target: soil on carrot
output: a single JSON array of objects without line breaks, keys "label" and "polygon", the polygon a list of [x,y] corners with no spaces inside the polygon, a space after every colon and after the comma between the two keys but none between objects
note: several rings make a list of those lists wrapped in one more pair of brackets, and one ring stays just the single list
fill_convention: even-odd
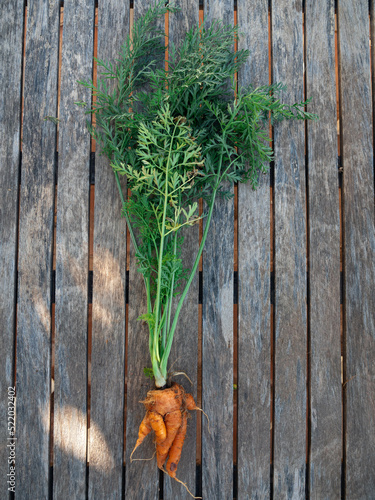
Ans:
[{"label": "soil on carrot", "polygon": [[147,397],[143,402],[146,409],[146,414],[140,425],[137,441],[132,453],[138,448],[148,434],[153,430],[155,434],[156,456],[158,467],[172,477],[176,479],[177,468],[180,460],[187,429],[187,419],[189,410],[199,410],[195,403],[193,396],[185,392],[184,388],[180,385],[174,382],[169,387],[162,389],[156,389],[148,392]]}]

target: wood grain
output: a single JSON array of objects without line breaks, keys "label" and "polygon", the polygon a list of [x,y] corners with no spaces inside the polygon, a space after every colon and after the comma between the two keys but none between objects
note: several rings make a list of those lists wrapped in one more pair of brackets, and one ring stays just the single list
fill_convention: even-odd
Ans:
[{"label": "wood grain", "polygon": [[[96,154],[95,171],[95,210],[94,233],[93,290],[93,316],[91,374],[91,394],[89,460],[90,465],[89,484],[89,498],[121,499],[123,462],[124,428],[125,312],[126,228],[125,220],[121,216],[121,201],[113,172],[107,159],[100,155],[100,147]],[[113,62],[129,30],[129,12],[119,0],[113,0],[104,4],[99,3],[98,22],[98,58],[104,60]],[[91,431],[94,425],[100,431],[100,435]],[[123,190],[126,195],[126,181],[123,186]]]},{"label": "wood grain", "polygon": [[[306,363],[307,341],[306,280],[306,245],[305,190],[304,123],[288,121],[274,125],[275,179],[274,195],[275,205],[275,389],[274,468],[274,493],[277,498],[302,498],[305,493],[306,429]],[[282,82],[288,86],[288,90],[282,93],[282,101],[291,103],[303,100],[303,50],[302,27],[302,1],[291,2],[284,0],[272,2],[272,14],[273,82]]]},{"label": "wood grain", "polygon": [[[0,297],[0,323],[2,327],[2,332],[0,338],[0,352],[4,354],[0,370],[0,416],[1,422],[7,422],[8,400],[8,387],[14,387],[14,344],[16,313],[16,287],[17,245],[18,239],[17,228],[20,150],[21,106],[21,83],[23,32],[23,2],[15,0],[8,3],[8,9],[4,9],[3,14],[0,19],[0,70],[2,82],[0,104],[0,134],[2,138],[0,145]],[[9,455],[8,440],[10,436],[5,424],[1,426],[0,437],[0,471],[1,477],[6,478],[9,471],[8,459]]]},{"label": "wood grain", "polygon": [[[234,200],[228,202],[217,198],[211,222],[210,232],[207,238],[203,255],[203,298],[202,313],[203,317],[202,336],[202,394],[203,408],[210,420],[210,434],[206,421],[202,422],[202,493],[204,498],[232,498],[233,492],[233,349],[233,281],[234,259]],[[214,19],[222,19],[225,24],[234,24],[233,3],[227,0],[204,3],[204,19],[208,26]]]},{"label": "wood grain", "polygon": [[[270,498],[270,452],[271,448],[270,413],[270,346],[271,340],[270,307],[270,179],[269,174],[261,176],[259,187],[254,191],[249,184],[238,184],[238,241],[239,307],[238,359],[238,499],[251,498]],[[256,2],[238,3],[238,21],[239,31],[243,34],[239,42],[239,49],[248,49],[250,53],[249,59],[239,72],[238,79],[239,85],[247,86],[251,83],[256,86],[269,84],[268,57],[268,0],[261,0]]]},{"label": "wood grain", "polygon": [[352,2],[345,0],[339,2],[339,40],[341,80],[342,136],[344,218],[344,261],[345,301],[344,306],[346,346],[346,369],[344,387],[346,391],[346,492],[347,498],[372,498],[375,487],[375,373],[374,367],[375,351],[375,298],[374,294],[375,272],[374,189],[371,84],[370,75],[368,3],[364,1]]},{"label": "wood grain", "polygon": [[[172,370],[177,372],[182,371],[186,373],[192,381],[192,386],[183,376],[178,380],[188,392],[193,394],[195,401],[197,396],[198,326],[198,299],[199,291],[198,274],[196,274],[181,311],[173,342],[170,358],[170,366],[174,365]],[[198,25],[199,19],[199,5],[197,1],[192,3],[187,0],[180,0],[174,4],[182,9],[177,14],[169,14],[169,42],[178,47],[184,38],[186,32],[191,28]],[[196,473],[196,413],[192,412],[192,417],[188,421],[188,428],[180,462],[178,466],[178,478],[187,484],[190,490],[194,493]],[[186,229],[182,234],[184,238],[182,257],[184,267],[191,269],[199,249],[199,226],[195,225]],[[186,497],[186,490],[177,482],[165,475],[164,490],[164,499],[181,499]]]},{"label": "wood grain", "polygon": [[[144,283],[142,275],[137,270],[137,266],[133,244],[130,243],[129,297],[128,316],[127,363],[126,385],[127,383],[126,404],[126,473],[125,494],[126,498],[134,498],[141,500],[151,500],[159,498],[159,471],[156,464],[156,460],[130,462],[130,455],[135,445],[137,439],[139,426],[144,416],[145,411],[144,406],[140,402],[145,399],[148,390],[154,388],[151,380],[146,378],[143,371],[144,367],[151,367],[148,342],[149,338],[148,327],[145,322],[137,321],[138,317],[147,311],[147,303]],[[133,458],[151,458],[155,450],[150,434],[137,451]],[[143,1],[134,0],[134,22],[140,18],[153,3],[152,0]],[[162,26],[164,30],[164,21]]]},{"label": "wood grain", "polygon": [[307,97],[313,98],[309,108],[319,115],[319,121],[308,123],[308,176],[309,234],[310,319],[310,353],[311,423],[310,494],[310,498],[320,499],[325,498],[340,499],[341,463],[342,440],[341,381],[340,323],[340,242],[337,152],[335,68],[335,33],[334,2],[307,0],[305,8],[306,58],[306,81]]},{"label": "wood grain", "polygon": [[94,0],[80,0],[76,2],[65,2],[64,9],[60,105],[59,148],[59,163],[57,187],[56,267],[55,348],[54,440],[54,468],[53,487],[54,497],[85,498],[86,492],[87,407],[87,343],[88,279],[89,199],[90,181],[89,177],[90,137],[85,124],[83,111],[75,105],[76,101],[91,102],[90,91],[78,84],[76,80],[88,80],[92,77],[93,46]]},{"label": "wood grain", "polygon": [[57,103],[57,85],[59,6],[57,2],[46,2],[41,0],[30,3],[27,10],[26,60],[24,96],[23,147],[20,204],[20,217],[17,334],[17,467],[17,499],[48,499],[50,414],[51,290],[55,160],[56,140],[56,124],[44,118],[48,116],[56,117]]}]

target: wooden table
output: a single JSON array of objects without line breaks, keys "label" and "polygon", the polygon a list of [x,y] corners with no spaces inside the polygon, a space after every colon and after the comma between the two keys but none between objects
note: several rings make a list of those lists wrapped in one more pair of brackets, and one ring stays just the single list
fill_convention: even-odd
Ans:
[{"label": "wooden table", "polygon": [[[230,0],[177,0],[182,12],[165,18],[170,39],[177,45],[186,30],[204,18],[238,23],[242,35],[238,46],[250,49],[250,59],[238,75],[239,83],[261,85],[279,81],[288,84],[282,98],[287,102],[313,98],[307,109],[320,115],[319,122],[276,124],[272,130],[275,159],[256,192],[247,185],[235,186],[233,201],[217,203],[205,252],[182,315],[171,360],[193,380],[193,388],[183,380],[210,418],[210,430],[201,414],[189,419],[188,436],[179,467],[179,478],[204,499],[375,499],[375,264],[373,128],[373,88],[370,37],[374,35],[375,3],[364,0],[292,0],[238,0],[234,7]],[[8,499],[8,387],[16,386],[16,499],[188,499],[185,489],[157,469],[155,460],[129,463],[143,411],[140,403],[150,386],[142,371],[149,365],[146,328],[138,321],[145,298],[121,209],[114,176],[86,130],[84,110],[76,101],[91,101],[91,94],[76,81],[97,77],[93,55],[113,61],[132,24],[152,2],[134,0],[134,5],[118,0],[64,0],[10,0],[3,5],[0,20],[0,69],[1,81],[0,118],[0,285],[1,293],[0,440],[0,497]],[[195,227],[186,240],[187,260],[197,251],[201,228]],[[153,454],[151,437],[137,453],[145,459]]]}]

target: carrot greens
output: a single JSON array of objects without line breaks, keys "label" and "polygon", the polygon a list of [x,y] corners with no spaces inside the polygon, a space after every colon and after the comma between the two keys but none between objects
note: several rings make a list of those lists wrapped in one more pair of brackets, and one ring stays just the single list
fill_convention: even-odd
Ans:
[{"label": "carrot greens", "polygon": [[[249,181],[255,189],[261,174],[267,171],[273,154],[268,133],[269,120],[296,119],[315,119],[316,115],[306,112],[307,101],[287,106],[279,100],[286,88],[280,83],[257,88],[236,86],[235,76],[250,55],[247,50],[233,51],[238,35],[237,26],[229,26],[217,21],[208,26],[196,26],[188,32],[179,47],[169,44],[167,71],[165,67],[164,30],[157,28],[168,10],[172,15],[177,9],[163,1],[157,3],[135,23],[131,35],[126,38],[116,63],[98,60],[98,83],[79,82],[91,89],[96,98],[90,113],[96,116],[96,127],[88,125],[90,132],[100,145],[102,153],[109,158],[118,184],[125,217],[135,249],[139,272],[143,275],[147,298],[147,310],[139,317],[148,323],[150,356],[156,387],[165,387],[168,376],[168,359],[181,308],[196,271],[209,229],[214,204],[219,195],[226,200],[231,197],[230,184]],[[203,236],[193,267],[185,270],[181,256],[183,242],[182,229],[197,224],[202,217],[206,220]],[[132,195],[127,199],[122,191],[119,176],[125,176]],[[201,197],[206,203],[207,211],[199,216],[198,203]]]}]

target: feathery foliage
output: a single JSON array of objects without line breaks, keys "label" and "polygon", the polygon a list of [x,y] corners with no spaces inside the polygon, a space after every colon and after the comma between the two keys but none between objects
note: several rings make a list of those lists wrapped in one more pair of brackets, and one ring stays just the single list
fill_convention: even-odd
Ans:
[{"label": "feathery foliage", "polygon": [[[96,115],[96,127],[88,126],[91,134],[100,144],[102,153],[110,159],[120,191],[123,204],[123,213],[126,218],[147,292],[147,312],[139,318],[149,323],[150,352],[153,372],[157,387],[163,386],[167,378],[167,363],[178,318],[183,302],[197,268],[207,234],[217,193],[227,198],[231,197],[230,185],[237,182],[249,182],[256,189],[261,172],[266,172],[273,155],[267,128],[269,123],[284,119],[317,119],[305,110],[308,101],[289,105],[282,103],[280,97],[285,88],[282,84],[254,88],[250,86],[237,88],[235,76],[250,55],[247,50],[234,51],[234,45],[239,36],[237,26],[228,26],[219,21],[191,29],[179,47],[169,44],[168,70],[165,69],[165,32],[160,27],[168,10],[172,15],[177,9],[161,0],[134,24],[131,36],[127,37],[121,49],[120,57],[113,63],[97,59],[99,79],[96,86],[91,82],[79,82],[91,89],[96,98],[95,104],[87,112]],[[208,211],[203,238],[192,269],[184,269],[181,257],[182,238],[181,229],[195,224],[199,221],[198,202],[201,197],[207,202]],[[126,175],[131,196],[126,202],[120,187],[119,175]],[[178,294],[180,297],[172,320],[172,301]]]}]

